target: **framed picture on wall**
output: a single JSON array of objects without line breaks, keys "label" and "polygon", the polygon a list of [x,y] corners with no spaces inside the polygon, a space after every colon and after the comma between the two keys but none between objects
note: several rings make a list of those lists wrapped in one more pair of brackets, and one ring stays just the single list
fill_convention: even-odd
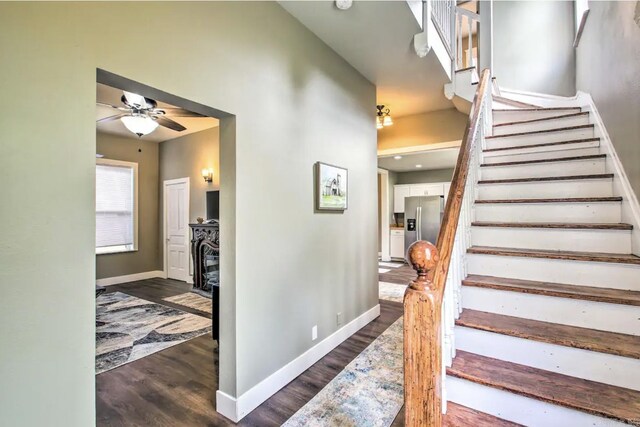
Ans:
[{"label": "framed picture on wall", "polygon": [[318,210],[335,211],[343,211],[347,209],[348,203],[348,173],[347,169],[317,161],[316,166],[316,207]]}]

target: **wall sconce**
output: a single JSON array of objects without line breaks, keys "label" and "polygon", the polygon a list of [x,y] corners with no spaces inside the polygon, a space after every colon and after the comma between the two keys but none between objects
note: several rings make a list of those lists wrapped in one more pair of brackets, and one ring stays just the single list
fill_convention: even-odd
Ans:
[{"label": "wall sconce", "polygon": [[202,169],[201,173],[205,182],[210,183],[213,181],[213,169],[211,168],[204,168],[206,169]]},{"label": "wall sconce", "polygon": [[376,128],[381,129],[385,127],[393,125],[393,121],[390,114],[390,110],[387,106],[383,105],[377,105],[376,122]]}]

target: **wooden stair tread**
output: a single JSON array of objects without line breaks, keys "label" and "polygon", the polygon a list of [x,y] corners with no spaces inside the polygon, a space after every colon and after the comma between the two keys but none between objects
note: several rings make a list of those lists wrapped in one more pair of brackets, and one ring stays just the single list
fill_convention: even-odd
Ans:
[{"label": "wooden stair tread", "polygon": [[520,136],[524,136],[543,133],[548,133],[559,132],[584,129],[594,128],[594,124],[588,124],[586,125],[581,125],[564,127],[548,129],[544,129],[529,131],[520,132],[500,135],[496,135],[486,136],[486,139],[495,139],[509,137]]},{"label": "wooden stair tread", "polygon": [[446,370],[448,375],[562,406],[640,426],[640,391],[633,390],[578,378],[517,364],[458,350],[452,366]]},{"label": "wooden stair tread", "polygon": [[521,425],[496,417],[492,415],[469,408],[452,402],[447,402],[447,412],[443,417],[443,427],[460,427],[464,426],[483,427],[519,427]]},{"label": "wooden stair tread", "polygon": [[465,309],[456,321],[456,325],[515,337],[570,347],[633,358],[640,359],[640,336],[616,333],[534,320],[473,310]]},{"label": "wooden stair tread", "polygon": [[576,229],[599,230],[632,230],[633,226],[629,224],[619,223],[573,223],[551,222],[547,223],[533,222],[501,222],[479,221],[472,222],[472,226],[489,227],[520,228],[540,228],[563,229]]},{"label": "wooden stair tread", "polygon": [[494,128],[499,127],[512,125],[516,125],[533,123],[543,121],[553,120],[574,117],[589,115],[589,112],[583,112],[578,112],[566,114],[562,114],[557,116],[547,117],[532,119],[510,122],[497,124],[493,125]]},{"label": "wooden stair tread", "polygon": [[593,252],[563,251],[532,249],[510,248],[482,246],[472,246],[467,251],[468,253],[494,255],[522,257],[585,261],[616,263],[640,265],[640,257],[632,254],[617,254]]},{"label": "wooden stair tread", "polygon": [[604,159],[606,158],[606,154],[598,154],[594,155],[575,156],[567,157],[563,157],[547,159],[543,159],[520,161],[501,162],[495,163],[484,163],[479,166],[482,167],[510,166],[531,164],[560,162],[571,161],[591,160]]},{"label": "wooden stair tread", "polygon": [[576,110],[581,111],[581,107],[538,107],[534,108],[511,109],[493,109],[492,112],[519,112],[523,111],[527,112],[536,111],[543,111],[566,110]]},{"label": "wooden stair tread", "polygon": [[508,183],[531,182],[561,181],[570,180],[597,179],[610,179],[614,177],[614,174],[589,174],[585,175],[556,176],[546,177],[541,177],[519,178],[504,179],[482,180],[478,181],[478,184],[489,184]]},{"label": "wooden stair tread", "polygon": [[557,283],[526,280],[479,275],[469,275],[461,282],[465,286],[469,286],[536,294],[609,303],[627,305],[640,306],[640,291],[618,289]]},{"label": "wooden stair tread", "polygon": [[483,152],[491,152],[509,150],[517,149],[536,148],[553,146],[558,145],[574,144],[586,142],[599,141],[601,138],[596,137],[592,138],[588,138],[571,140],[555,142],[534,144],[512,146],[504,147],[489,149],[483,149]]},{"label": "wooden stair tread", "polygon": [[[447,413],[442,415],[442,427],[467,427],[471,426],[476,427],[523,427],[522,425],[505,420],[483,412],[448,401],[447,404]],[[405,427],[404,405],[394,420],[390,427]]]},{"label": "wooden stair tread", "polygon": [[624,199],[619,196],[610,196],[608,197],[586,197],[564,198],[541,198],[519,199],[493,199],[475,200],[475,203],[482,204],[514,203],[584,203],[607,202],[620,202]]}]

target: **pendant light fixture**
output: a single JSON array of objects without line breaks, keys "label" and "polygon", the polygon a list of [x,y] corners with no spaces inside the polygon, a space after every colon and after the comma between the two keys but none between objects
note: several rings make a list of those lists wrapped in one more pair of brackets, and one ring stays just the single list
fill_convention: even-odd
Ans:
[{"label": "pendant light fixture", "polygon": [[377,129],[381,129],[385,127],[393,125],[393,121],[390,113],[390,109],[384,105],[377,105],[376,126]]}]

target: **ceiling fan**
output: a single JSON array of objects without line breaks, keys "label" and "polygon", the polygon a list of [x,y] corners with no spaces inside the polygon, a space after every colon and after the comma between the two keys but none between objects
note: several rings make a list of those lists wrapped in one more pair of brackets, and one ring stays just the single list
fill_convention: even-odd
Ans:
[{"label": "ceiling fan", "polygon": [[159,125],[170,129],[179,132],[186,130],[184,126],[169,118],[170,117],[181,117],[202,118],[206,116],[180,108],[174,107],[169,107],[157,108],[157,101],[131,92],[124,91],[121,100],[124,106],[119,106],[97,102],[97,105],[108,107],[121,111],[118,114],[97,120],[96,123],[104,123],[120,119],[127,129],[133,133],[141,137],[154,131]]}]

